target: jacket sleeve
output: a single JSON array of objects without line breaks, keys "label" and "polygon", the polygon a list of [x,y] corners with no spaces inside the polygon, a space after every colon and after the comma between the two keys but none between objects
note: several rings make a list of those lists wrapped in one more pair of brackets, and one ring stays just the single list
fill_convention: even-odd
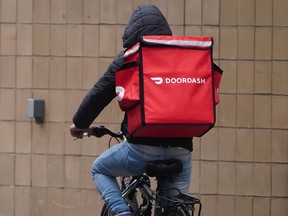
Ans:
[{"label": "jacket sleeve", "polygon": [[101,112],[112,100],[116,96],[115,89],[115,72],[120,69],[124,61],[123,58],[123,52],[120,52],[118,55],[109,66],[107,70],[104,74],[94,85],[89,91],[87,95],[84,98],[73,118],[73,122],[77,128],[88,128],[95,119]]}]

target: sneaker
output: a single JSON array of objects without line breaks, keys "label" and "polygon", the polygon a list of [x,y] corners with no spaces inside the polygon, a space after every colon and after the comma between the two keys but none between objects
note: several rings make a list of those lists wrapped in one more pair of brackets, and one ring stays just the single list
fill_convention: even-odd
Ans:
[{"label": "sneaker", "polygon": [[130,212],[123,212],[116,215],[117,216],[132,216],[134,215]]}]

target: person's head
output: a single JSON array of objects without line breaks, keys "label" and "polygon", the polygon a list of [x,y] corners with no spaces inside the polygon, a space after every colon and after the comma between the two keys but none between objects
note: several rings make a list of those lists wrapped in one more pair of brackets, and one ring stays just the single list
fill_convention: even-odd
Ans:
[{"label": "person's head", "polygon": [[126,27],[122,38],[123,40],[123,47],[126,48],[131,48],[134,44],[138,42],[141,36],[154,35],[172,35],[172,32],[168,24],[166,19],[160,10],[155,6],[150,4],[145,4],[147,5],[139,5],[136,9],[131,16],[127,26]]}]

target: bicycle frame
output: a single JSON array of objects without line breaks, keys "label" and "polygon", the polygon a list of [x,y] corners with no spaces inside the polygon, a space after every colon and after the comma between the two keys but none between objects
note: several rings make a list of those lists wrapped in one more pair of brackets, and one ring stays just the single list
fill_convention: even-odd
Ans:
[{"label": "bicycle frame", "polygon": [[[140,211],[140,215],[141,214],[148,208],[150,203],[155,201],[156,199],[156,193],[150,188],[150,184],[148,176],[144,175],[142,175],[132,178],[132,179],[128,186],[123,185],[123,180],[122,183],[122,188],[126,188],[122,191],[122,196],[131,208],[132,208],[134,212]],[[138,203],[135,202],[134,197],[132,197],[132,201],[129,197],[134,190],[136,190],[138,188],[142,195],[146,205],[139,208]]]},{"label": "bicycle frame", "polygon": [[[187,209],[187,212],[191,210],[191,215],[194,216],[195,204],[199,204],[198,216],[200,216],[202,207],[200,200],[190,196],[180,193],[178,189],[168,189],[171,190],[177,190],[180,196],[163,196],[156,192],[156,193],[151,189],[149,179],[147,175],[140,175],[142,176],[137,176],[133,178],[127,186],[122,183],[122,188],[125,188],[122,192],[122,196],[128,204],[130,208],[132,208],[134,213],[136,213],[136,216],[147,215],[143,213],[154,204],[154,210],[155,216],[165,215],[168,210],[180,208]],[[138,189],[142,196],[144,205],[139,205],[135,198],[135,190]],[[163,206],[162,202],[165,202],[167,206]],[[133,192],[133,197],[128,197],[132,194]],[[126,177],[121,177],[124,178]]]},{"label": "bicycle frame", "polygon": [[[199,206],[198,212],[198,216],[200,216],[202,207],[200,200],[190,196],[181,193],[177,188],[173,189],[162,189],[160,190],[156,189],[156,192],[151,189],[149,176],[154,177],[158,180],[161,172],[159,168],[156,172],[148,169],[146,168],[146,174],[138,176],[132,177],[132,179],[128,181],[124,181],[126,177],[122,177],[121,184],[122,196],[136,216],[151,216],[152,211],[152,207],[154,204],[154,210],[155,216],[180,216],[178,215],[186,216],[190,215],[190,211],[192,216],[194,216],[195,205],[198,204]],[[92,127],[92,135],[99,138],[107,134],[109,134],[111,137],[123,139],[125,138],[121,132],[115,133],[111,131],[103,126],[99,126],[97,127]],[[167,172],[170,174],[175,175],[182,171],[182,164],[180,164],[180,171],[178,166],[167,169],[163,169],[162,173],[161,180],[163,177],[163,171]],[[162,192],[166,190],[176,190],[178,195],[172,196],[161,195],[161,191]],[[105,203],[101,213],[102,216],[106,216],[110,215],[109,210]],[[143,202],[139,206],[136,195],[136,191],[140,191],[142,198]],[[157,167],[158,161],[153,161],[152,167]],[[164,176],[165,181],[167,177],[167,173],[166,172]],[[175,159],[174,161],[175,164],[179,164],[179,162],[175,163]],[[166,164],[167,160],[164,164]],[[86,136],[85,134],[82,135]]]}]

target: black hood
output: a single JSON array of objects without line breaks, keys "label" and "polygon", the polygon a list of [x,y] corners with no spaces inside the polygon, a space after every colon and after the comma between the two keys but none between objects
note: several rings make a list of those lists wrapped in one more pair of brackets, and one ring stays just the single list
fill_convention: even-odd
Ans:
[{"label": "black hood", "polygon": [[154,35],[172,35],[172,32],[167,22],[167,21],[162,13],[157,7],[153,5],[148,4],[146,5],[142,5],[138,6],[136,10],[133,13],[126,27],[122,38],[123,40],[123,47],[126,48],[131,48],[134,44],[138,42],[141,36]]}]

